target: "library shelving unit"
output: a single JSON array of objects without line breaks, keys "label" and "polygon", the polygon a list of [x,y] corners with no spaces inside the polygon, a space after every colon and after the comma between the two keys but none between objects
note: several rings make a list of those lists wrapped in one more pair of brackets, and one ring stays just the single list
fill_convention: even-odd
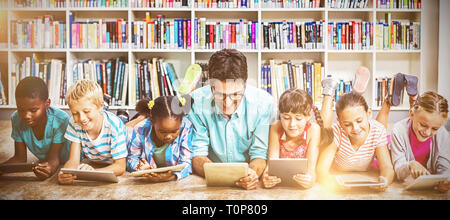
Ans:
[{"label": "library shelving unit", "polygon": [[[127,7],[73,7],[69,5],[70,0],[66,0],[64,7],[37,8],[17,7],[14,0],[0,0],[0,64],[2,73],[2,81],[5,86],[5,92],[8,93],[8,78],[13,71],[13,63],[21,61],[26,57],[34,53],[46,58],[58,58],[65,62],[68,76],[70,76],[73,63],[87,59],[109,59],[120,57],[130,65],[129,71],[133,71],[132,66],[136,60],[159,57],[173,64],[179,79],[183,79],[185,70],[191,63],[207,63],[209,58],[217,49],[204,49],[196,48],[193,43],[191,49],[135,49],[130,45],[123,49],[72,49],[66,41],[66,47],[61,49],[16,49],[11,46],[11,32],[10,21],[18,19],[33,18],[37,16],[51,15],[59,20],[69,24],[70,19],[69,14],[73,15],[76,21],[95,19],[115,19],[122,18],[126,21],[143,21],[148,11],[153,19],[158,15],[164,15],[168,18],[180,18],[191,19],[192,24],[196,18],[205,18],[210,22],[221,21],[229,22],[244,19],[249,21],[270,22],[286,20],[291,21],[324,21],[323,49],[262,49],[262,32],[259,24],[256,37],[256,49],[240,49],[247,57],[249,75],[248,84],[259,87],[261,78],[261,65],[273,60],[280,62],[291,60],[293,64],[307,62],[320,62],[324,68],[326,75],[331,75],[340,79],[352,80],[355,70],[360,66],[367,66],[372,74],[367,92],[364,95],[370,106],[377,111],[379,108],[376,103],[376,78],[390,76],[399,72],[418,76],[420,80],[424,77],[423,44],[420,49],[410,50],[381,50],[376,48],[374,43],[371,48],[363,50],[333,50],[328,44],[327,26],[329,22],[338,21],[360,21],[376,23],[385,19],[385,13],[391,13],[393,20],[405,20],[413,22],[421,22],[424,16],[421,9],[387,9],[377,8],[377,0],[369,0],[367,8],[331,8],[328,4],[329,0],[321,0],[319,8],[271,8],[263,6],[263,0],[249,8],[201,8],[192,0],[188,7],[174,8],[153,8],[149,7],[141,8],[134,7],[134,0],[128,0]],[[403,103],[392,110],[408,110],[409,106],[406,94]],[[111,109],[134,109],[134,106],[112,106]],[[16,106],[10,105],[0,105],[0,109],[12,109]],[[66,29],[65,34],[68,40],[71,34]],[[424,35],[422,31],[419,39],[423,42]],[[193,34],[195,25],[190,26]],[[423,87],[419,79],[419,89]],[[127,29],[131,33],[131,24]],[[194,33],[190,42],[194,42]],[[127,42],[131,44],[131,36]],[[64,109],[68,106],[58,106]],[[423,8],[427,1],[423,1]]]}]

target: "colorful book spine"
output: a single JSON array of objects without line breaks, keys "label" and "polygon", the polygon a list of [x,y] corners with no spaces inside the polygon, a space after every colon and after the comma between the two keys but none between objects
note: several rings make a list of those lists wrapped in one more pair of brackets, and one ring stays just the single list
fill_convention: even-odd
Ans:
[{"label": "colorful book spine", "polygon": [[11,42],[13,48],[29,48],[42,49],[61,48],[65,48],[66,43],[65,42],[66,24],[62,21],[54,21],[52,15],[46,15],[43,17],[39,16],[34,19],[30,20],[12,20],[10,24],[11,26]]},{"label": "colorful book spine", "polygon": [[128,40],[128,22],[124,21],[123,19],[119,19],[115,21],[105,21],[100,19],[96,21],[83,22],[79,21],[71,21],[71,26],[72,30],[70,34],[71,44],[71,48],[80,49],[123,49],[128,48],[128,44],[126,43]]},{"label": "colorful book spine", "polygon": [[263,49],[324,49],[323,34],[323,25],[324,21],[302,22],[288,22],[284,20],[280,22],[265,22],[261,23],[262,45]]},{"label": "colorful book spine", "polygon": [[138,8],[175,8],[190,7],[191,5],[191,1],[185,0],[131,0],[131,7]]},{"label": "colorful book spine", "polygon": [[374,29],[372,22],[365,22],[352,21],[348,22],[328,22],[328,40],[329,48],[335,50],[369,50],[373,48]]},{"label": "colorful book spine", "polygon": [[70,7],[89,8],[116,8],[120,7],[125,8],[123,7],[128,7],[129,3],[129,0],[68,0],[68,4]]},{"label": "colorful book spine", "polygon": [[403,21],[396,21],[391,19],[390,13],[386,13],[386,18],[384,22],[378,22],[375,28],[377,32],[375,41],[376,43],[376,48],[379,50],[421,50],[421,42],[420,38],[421,34],[421,23],[417,22]]},{"label": "colorful book spine", "polygon": [[262,0],[261,3],[262,8],[317,8],[324,7],[324,5],[322,5],[321,0],[290,0],[286,1],[274,0]]}]

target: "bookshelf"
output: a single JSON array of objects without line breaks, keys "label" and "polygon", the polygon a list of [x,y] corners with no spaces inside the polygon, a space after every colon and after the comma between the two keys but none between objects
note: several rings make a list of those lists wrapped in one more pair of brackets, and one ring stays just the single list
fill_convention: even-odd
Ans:
[{"label": "bookshelf", "polygon": [[[218,49],[202,49],[195,47],[193,43],[191,48],[185,49],[164,48],[160,49],[136,49],[131,46],[131,37],[128,38],[129,47],[118,49],[110,49],[70,48],[68,41],[65,48],[57,48],[35,49],[13,48],[11,44],[11,28],[9,24],[13,20],[31,18],[38,16],[51,15],[56,19],[68,24],[70,20],[69,14],[73,15],[76,21],[83,21],[99,19],[116,19],[121,18],[125,21],[143,21],[148,11],[151,15],[152,21],[159,14],[165,15],[167,19],[176,18],[190,19],[193,24],[196,18],[205,18],[209,22],[238,22],[241,18],[249,21],[270,22],[286,20],[296,22],[323,21],[324,34],[323,39],[323,48],[315,49],[264,49],[262,45],[262,25],[258,25],[258,31],[256,35],[256,49],[239,49],[246,55],[249,73],[248,84],[260,87],[261,77],[261,65],[267,63],[272,59],[278,62],[284,62],[290,60],[295,64],[306,62],[320,62],[324,68],[325,75],[332,75],[338,78],[351,80],[357,67],[362,65],[368,67],[372,74],[368,89],[364,95],[370,106],[377,111],[381,108],[376,105],[376,77],[391,76],[398,72],[415,75],[421,79],[425,77],[424,41],[428,33],[421,32],[421,49],[413,50],[387,50],[377,49],[374,42],[373,46],[366,49],[344,50],[336,50],[329,47],[327,26],[329,22],[351,21],[355,20],[359,21],[376,23],[384,19],[386,13],[391,13],[393,20],[407,20],[413,22],[422,22],[424,17],[424,9],[430,1],[423,1],[422,9],[384,9],[376,7],[378,0],[368,0],[368,8],[332,8],[326,3],[330,0],[320,0],[320,8],[271,8],[262,5],[265,0],[261,0],[251,8],[201,8],[195,7],[196,3],[192,0],[187,7],[175,8],[156,8],[148,7],[142,8],[134,7],[134,0],[128,0],[128,7],[71,7],[70,0],[66,0],[65,7],[43,8],[25,8],[15,5],[13,0],[0,0],[0,22],[2,31],[0,33],[0,62],[2,73],[2,82],[8,89],[8,79],[13,71],[13,64],[22,60],[33,53],[43,57],[63,59],[69,75],[74,63],[87,59],[111,59],[120,57],[129,64],[134,64],[137,60],[148,59],[159,57],[173,64],[179,79],[183,78],[185,69],[192,63],[207,63],[208,59]],[[393,108],[393,110],[409,110],[408,100],[406,94],[402,105]],[[131,104],[124,106],[111,106],[111,109],[135,109]],[[431,87],[419,80],[419,87],[420,91]],[[13,109],[16,105],[0,105],[0,109]],[[70,32],[66,30],[66,38],[70,39]],[[194,42],[194,34],[191,34],[191,42]],[[58,106],[66,110],[68,106]],[[131,24],[127,29],[131,33]],[[193,33],[194,25],[190,25]],[[129,71],[133,71],[131,65]]]}]

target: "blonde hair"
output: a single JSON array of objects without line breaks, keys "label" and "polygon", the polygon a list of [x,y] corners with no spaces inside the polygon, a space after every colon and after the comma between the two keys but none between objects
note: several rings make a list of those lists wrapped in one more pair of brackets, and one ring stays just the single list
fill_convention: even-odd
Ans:
[{"label": "blonde hair", "polygon": [[414,112],[420,108],[429,113],[432,113],[436,112],[440,114],[445,119],[447,119],[448,115],[448,102],[445,98],[435,92],[429,91],[421,95],[414,104],[413,108]]},{"label": "blonde hair", "polygon": [[66,94],[66,103],[69,105],[73,104],[83,98],[87,98],[91,100],[93,104],[99,107],[103,106],[103,93],[102,89],[98,84],[97,82],[89,80],[77,80],[76,83],[69,87],[69,88]]}]

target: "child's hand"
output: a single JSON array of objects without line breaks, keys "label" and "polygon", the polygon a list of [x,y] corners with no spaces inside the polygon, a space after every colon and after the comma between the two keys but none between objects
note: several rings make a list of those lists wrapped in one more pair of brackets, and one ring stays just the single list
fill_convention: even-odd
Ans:
[{"label": "child's hand", "polygon": [[281,179],[275,176],[269,176],[267,170],[266,170],[263,175],[262,181],[265,188],[271,188],[275,186],[280,183],[281,183]]},{"label": "child's hand", "polygon": [[258,185],[259,181],[258,175],[255,173],[257,172],[250,168],[248,170],[248,176],[240,179],[240,180],[236,182],[236,185],[243,188],[247,190],[256,189],[257,185]]},{"label": "child's hand", "polygon": [[315,182],[314,179],[311,175],[307,174],[297,174],[293,176],[293,178],[298,184],[307,189],[311,188]]},{"label": "child's hand", "polygon": [[43,180],[47,179],[48,178],[55,172],[56,168],[51,165],[50,163],[46,162],[42,163],[40,163],[36,166],[33,168],[33,172],[34,172],[38,179]]},{"label": "child's hand", "polygon": [[415,178],[417,178],[422,175],[430,175],[430,172],[418,162],[417,161],[413,161],[409,163],[409,168],[411,175]]},{"label": "child's hand", "polygon": [[174,180],[176,177],[177,176],[173,174],[172,171],[167,171],[169,172],[157,173],[148,173],[143,175],[143,177],[145,177],[147,181],[152,182],[165,182]]},{"label": "child's hand", "polygon": [[136,170],[137,171],[152,169],[152,168],[149,163],[148,163],[146,159],[141,159],[139,162],[139,163]]},{"label": "child's hand", "polygon": [[81,170],[90,171],[94,171],[95,169],[91,166],[87,164],[83,164],[85,163],[81,164],[80,164],[77,169]]},{"label": "child's hand", "polygon": [[384,184],[381,186],[372,186],[371,188],[379,191],[382,192],[386,191],[388,187],[388,180],[387,178],[383,176],[379,176],[379,182],[381,182]]},{"label": "child's hand", "polygon": [[450,190],[450,182],[448,181],[442,181],[438,183],[435,188],[436,189],[443,193],[445,193]]},{"label": "child's hand", "polygon": [[58,174],[58,180],[59,184],[64,185],[69,185],[73,184],[73,182],[77,177],[75,175],[69,174],[65,174],[61,172],[61,173]]}]

